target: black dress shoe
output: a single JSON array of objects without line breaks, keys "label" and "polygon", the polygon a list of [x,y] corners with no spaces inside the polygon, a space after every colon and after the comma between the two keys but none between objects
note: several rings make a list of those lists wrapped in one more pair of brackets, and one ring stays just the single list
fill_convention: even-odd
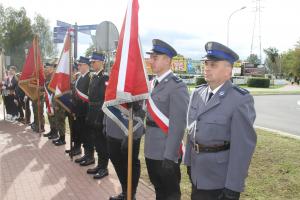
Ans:
[{"label": "black dress shoe", "polygon": [[54,145],[59,146],[66,144],[65,140],[59,139],[60,140],[56,140],[54,143]]},{"label": "black dress shoe", "polygon": [[87,170],[87,174],[98,174],[96,173],[100,170],[100,166],[98,165],[95,167]]},{"label": "black dress shoe", "polygon": [[72,150],[69,149],[65,150],[65,153],[70,153],[71,151]]},{"label": "black dress shoe", "polygon": [[80,163],[86,159],[87,157],[87,155],[83,155],[82,157],[75,159],[75,163]]},{"label": "black dress shoe", "polygon": [[87,166],[95,163],[95,159],[91,157],[87,157],[86,159],[81,162],[80,161],[80,166]]},{"label": "black dress shoe", "polygon": [[16,119],[19,123],[20,122],[24,121],[24,118],[22,117],[20,117]]},{"label": "black dress shoe", "polygon": [[101,169],[96,173],[98,174],[95,174],[93,178],[96,179],[101,179],[106,176],[108,176],[108,169]]},{"label": "black dress shoe", "polygon": [[42,135],[45,137],[49,137],[52,133],[52,131],[50,131],[47,133]]},{"label": "black dress shoe", "polygon": [[58,135],[56,134],[52,134],[47,138],[49,139],[53,139],[51,140],[58,139]]},{"label": "black dress shoe", "polygon": [[[78,155],[82,153],[81,150],[80,146],[79,148],[74,148],[72,154],[72,156],[74,156]],[[71,150],[65,150],[65,154],[66,153],[70,154],[71,152]]]},{"label": "black dress shoe", "polygon": [[126,194],[122,193],[118,194],[120,195],[112,196],[108,199],[110,200],[126,200]]},{"label": "black dress shoe", "polygon": [[61,139],[59,137],[52,140],[53,145],[54,144],[59,140]]}]

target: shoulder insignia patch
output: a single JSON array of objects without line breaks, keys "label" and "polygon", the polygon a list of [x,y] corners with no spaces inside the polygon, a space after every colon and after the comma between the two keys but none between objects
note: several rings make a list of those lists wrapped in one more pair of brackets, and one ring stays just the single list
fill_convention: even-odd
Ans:
[{"label": "shoulder insignia patch", "polygon": [[206,86],[208,85],[206,84],[203,84],[195,86],[195,88],[207,87]]},{"label": "shoulder insignia patch", "polygon": [[249,91],[245,89],[235,85],[234,84],[233,89],[234,89],[240,93],[240,94],[244,95],[249,93]]},{"label": "shoulder insignia patch", "polygon": [[181,80],[180,78],[176,76],[172,76],[172,79],[177,83],[178,83],[182,82],[182,78]]}]

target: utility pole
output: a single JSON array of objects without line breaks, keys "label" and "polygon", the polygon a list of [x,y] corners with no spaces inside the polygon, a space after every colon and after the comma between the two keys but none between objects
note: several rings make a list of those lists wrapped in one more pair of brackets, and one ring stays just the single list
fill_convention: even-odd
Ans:
[{"label": "utility pole", "polygon": [[259,52],[260,64],[262,64],[262,47],[261,40],[262,42],[261,29],[261,10],[262,12],[261,1],[263,0],[254,0],[256,5],[255,5],[254,22],[253,26],[252,37],[251,46],[250,55],[253,54],[253,48],[255,31],[256,27],[257,17],[258,15],[258,31],[259,47]]}]

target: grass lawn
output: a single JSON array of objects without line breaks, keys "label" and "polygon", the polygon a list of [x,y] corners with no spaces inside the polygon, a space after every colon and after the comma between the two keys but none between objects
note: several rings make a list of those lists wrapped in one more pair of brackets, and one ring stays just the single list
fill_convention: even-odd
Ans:
[{"label": "grass lawn", "polygon": [[[249,176],[246,183],[246,191],[242,193],[241,200],[267,200],[274,199],[281,200],[285,199],[292,200],[296,200],[300,199],[300,161],[299,157],[300,153],[300,141],[298,140],[285,137],[265,131],[257,129],[258,139],[257,147],[250,167]],[[186,173],[186,167],[182,165],[181,167],[182,179],[181,184],[182,200],[186,200],[190,199],[191,186]],[[144,158],[143,147],[143,140],[141,144],[140,156],[142,167],[141,177],[145,182],[150,183],[148,177]]]}]

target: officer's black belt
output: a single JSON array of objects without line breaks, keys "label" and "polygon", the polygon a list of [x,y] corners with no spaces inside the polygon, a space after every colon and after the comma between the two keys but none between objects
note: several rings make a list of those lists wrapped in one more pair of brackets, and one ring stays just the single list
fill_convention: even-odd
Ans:
[{"label": "officer's black belt", "polygon": [[158,126],[154,121],[150,120],[147,119],[146,122],[147,127],[148,126],[160,128]]},{"label": "officer's black belt", "polygon": [[102,102],[89,102],[89,105],[92,106],[97,106],[101,105]]},{"label": "officer's black belt", "polygon": [[219,144],[210,146],[201,145],[203,144],[193,143],[191,144],[193,149],[196,153],[213,153],[223,151],[230,149],[230,142],[226,141],[225,140],[223,144]]}]

